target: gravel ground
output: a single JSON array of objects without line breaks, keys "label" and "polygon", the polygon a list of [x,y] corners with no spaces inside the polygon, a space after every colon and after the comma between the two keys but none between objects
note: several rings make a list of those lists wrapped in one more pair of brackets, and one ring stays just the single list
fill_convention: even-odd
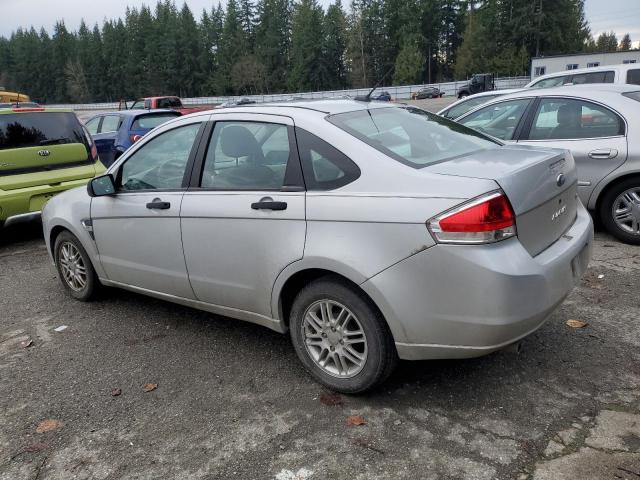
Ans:
[{"label": "gravel ground", "polygon": [[[333,396],[311,380],[299,363],[286,337],[263,328],[118,290],[109,291],[101,301],[81,304],[66,296],[46,253],[39,224],[13,226],[0,233],[0,479],[274,479],[278,480],[329,479],[554,479],[638,479],[640,475],[640,301],[640,248],[621,244],[601,232],[597,234],[593,261],[582,283],[539,331],[524,340],[522,353],[500,352],[474,360],[404,362],[381,390],[362,396]],[[347,416],[362,415],[365,425],[348,426]],[[564,324],[569,318],[587,322],[587,327],[576,329]],[[146,393],[145,384],[158,385]]]}]

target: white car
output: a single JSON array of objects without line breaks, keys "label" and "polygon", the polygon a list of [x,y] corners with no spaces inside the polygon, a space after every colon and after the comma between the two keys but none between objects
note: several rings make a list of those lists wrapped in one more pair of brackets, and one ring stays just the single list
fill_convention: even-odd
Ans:
[{"label": "white car", "polygon": [[449,119],[453,120],[461,116],[475,108],[500,96],[518,92],[523,89],[504,89],[502,90],[494,90],[478,93],[470,96],[466,96],[443,109],[437,112],[437,114]]},{"label": "white car", "polygon": [[567,85],[596,84],[600,83],[617,84],[625,84],[640,85],[640,64],[620,64],[616,65],[577,69],[544,75],[536,78],[526,85],[524,88],[546,88]]}]

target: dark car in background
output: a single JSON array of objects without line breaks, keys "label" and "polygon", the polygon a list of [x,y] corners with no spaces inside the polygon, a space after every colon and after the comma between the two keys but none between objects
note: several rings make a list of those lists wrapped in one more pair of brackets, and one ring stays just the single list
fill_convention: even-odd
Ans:
[{"label": "dark car in background", "polygon": [[391,101],[391,96],[389,92],[387,91],[383,91],[375,95],[372,95],[371,100],[382,101]]},{"label": "dark car in background", "polygon": [[440,91],[438,87],[426,87],[413,94],[413,99],[418,99],[416,100],[431,98],[439,98],[443,96],[444,92]]},{"label": "dark car in background", "polygon": [[86,122],[86,126],[96,145],[100,159],[105,166],[109,166],[132,145],[141,137],[154,128],[172,119],[181,116],[180,112],[173,110],[127,110],[117,112],[100,114],[93,117]]}]

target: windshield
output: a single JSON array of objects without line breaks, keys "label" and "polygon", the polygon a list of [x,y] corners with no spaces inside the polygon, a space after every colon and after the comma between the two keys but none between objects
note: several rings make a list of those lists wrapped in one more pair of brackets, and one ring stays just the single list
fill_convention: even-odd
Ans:
[{"label": "windshield", "polygon": [[32,112],[0,115],[0,150],[17,148],[34,147],[49,145],[79,143],[88,147],[84,132],[75,114],[68,112]]},{"label": "windshield", "polygon": [[455,119],[461,116],[470,111],[474,108],[487,102],[499,96],[498,94],[494,95],[489,95],[477,97],[470,97],[466,100],[462,102],[457,105],[453,106],[441,114],[446,118]]},{"label": "windshield", "polygon": [[166,122],[179,116],[180,115],[169,113],[163,113],[159,114],[154,114],[141,116],[136,119],[131,126],[131,130],[149,130],[154,128]]},{"label": "windshield", "polygon": [[495,148],[500,144],[479,133],[439,116],[414,107],[394,108],[377,108],[333,115],[327,119],[338,127],[390,157],[414,168],[420,168],[469,154],[476,151]]}]

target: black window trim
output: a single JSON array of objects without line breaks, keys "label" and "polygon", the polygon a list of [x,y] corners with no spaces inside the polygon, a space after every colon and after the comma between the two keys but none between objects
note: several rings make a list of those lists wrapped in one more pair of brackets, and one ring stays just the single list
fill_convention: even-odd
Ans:
[{"label": "black window trim", "polygon": [[[520,133],[522,134],[517,140],[536,142],[565,141],[576,141],[626,137],[628,130],[627,122],[624,116],[609,106],[593,100],[580,97],[576,97],[564,95],[548,95],[536,97],[534,102],[535,108],[530,108],[527,114],[529,115],[524,129]],[[531,139],[529,138],[537,110],[539,105],[543,99],[563,99],[580,101],[593,104],[612,112],[617,115],[620,120],[622,120],[621,126],[623,131],[617,135],[602,137],[591,137],[575,139]]]},{"label": "black window trim", "polygon": [[[187,190],[197,156],[200,151],[203,135],[206,129],[208,122],[204,121],[198,122],[184,123],[164,131],[152,138],[129,156],[126,160],[119,165],[115,171],[111,173],[115,179],[116,195],[128,195],[144,193],[161,192],[183,192]],[[122,178],[122,168],[135,154],[149,143],[165,134],[181,128],[193,125],[198,123],[200,124],[198,132],[197,132],[186,164],[181,187],[173,189],[153,189],[123,190],[120,189]]]},{"label": "black window trim", "polygon": [[[188,183],[188,190],[202,192],[299,192],[306,191],[298,149],[296,143],[294,127],[286,123],[275,121],[267,121],[260,119],[252,120],[228,118],[218,118],[214,120],[207,121],[207,129],[203,133]],[[237,188],[202,187],[201,182],[208,150],[214,139],[214,134],[216,123],[232,123],[250,123],[271,124],[283,126],[287,127],[287,131],[289,146],[289,157],[282,187],[275,189]]]}]

